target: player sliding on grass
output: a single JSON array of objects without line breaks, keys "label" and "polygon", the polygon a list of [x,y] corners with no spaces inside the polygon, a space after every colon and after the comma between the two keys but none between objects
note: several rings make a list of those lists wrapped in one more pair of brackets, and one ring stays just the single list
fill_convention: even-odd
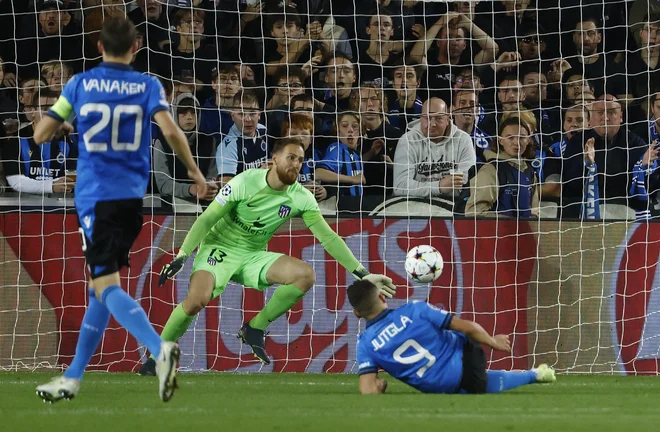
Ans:
[{"label": "player sliding on grass", "polygon": [[63,89],[61,96],[35,130],[33,139],[39,143],[50,142],[55,133],[69,132],[72,126],[65,121],[75,112],[80,138],[75,205],[81,229],[83,248],[90,274],[89,303],[81,326],[74,359],[64,375],[37,387],[37,393],[46,403],[73,398],[78,392],[84,371],[103,336],[111,315],[158,358],[159,394],[163,402],[170,399],[176,387],[175,375],[179,349],[175,343],[162,340],[150,323],[142,307],[121,288],[119,270],[128,263],[129,250],[142,228],[142,205],[150,173],[150,131],[152,117],[157,122],[168,142],[186,166],[189,176],[197,184],[199,197],[205,196],[206,180],[195,164],[186,138],[169,113],[163,87],[157,79],[132,70],[129,65],[137,49],[136,31],[132,23],[125,19],[105,19],[98,44],[104,60],[99,66],[75,76]]},{"label": "player sliding on grass", "polygon": [[388,382],[377,377],[379,368],[416,389],[428,393],[497,393],[531,383],[547,383],[556,381],[554,370],[544,364],[534,369],[519,372],[497,371],[486,371],[486,359],[480,344],[486,344],[498,351],[511,352],[509,338],[505,335],[490,336],[478,323],[457,318],[452,314],[423,302],[408,303],[396,309],[388,309],[386,301],[374,284],[367,280],[354,282],[348,289],[348,297],[356,316],[367,320],[366,329],[358,338],[357,357],[360,393],[365,394],[384,394]]},{"label": "player sliding on grass", "polygon": [[[159,285],[176,275],[197,246],[201,244],[194,261],[189,291],[185,300],[174,309],[160,336],[166,341],[176,341],[185,333],[196,315],[213,299],[221,295],[230,280],[262,291],[274,284],[280,284],[265,308],[239,330],[238,337],[252,348],[254,355],[264,363],[269,364],[270,360],[264,348],[264,331],[268,325],[295,305],[315,284],[315,273],[308,264],[296,258],[265,250],[269,241],[280,226],[293,217],[301,215],[304,222],[330,255],[359,279],[366,280],[378,287],[385,296],[392,297],[395,289],[391,279],[383,275],[371,274],[361,265],[338,234],[333,231],[322,216],[314,196],[296,181],[305,157],[303,143],[290,139],[282,139],[273,147],[273,168],[247,170],[229,181],[206,211],[198,218],[184,240],[176,259],[162,269]],[[153,359],[149,359],[142,367],[139,374],[148,375],[153,374]]]}]

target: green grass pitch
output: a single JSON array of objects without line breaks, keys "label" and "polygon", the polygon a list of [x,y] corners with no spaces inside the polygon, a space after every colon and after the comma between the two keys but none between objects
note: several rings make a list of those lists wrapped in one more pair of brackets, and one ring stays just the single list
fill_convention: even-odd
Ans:
[{"label": "green grass pitch", "polygon": [[61,401],[53,405],[43,404],[34,391],[35,387],[51,378],[53,373],[0,373],[0,430],[7,431],[177,431],[188,432],[235,431],[416,431],[531,431],[590,431],[660,431],[660,382],[658,377],[560,376],[555,384],[527,386],[497,395],[425,395],[389,378],[388,394],[381,396],[362,396],[357,393],[357,376],[333,374],[243,374],[215,373],[179,375],[180,388],[168,404],[157,399],[157,379],[141,377],[132,374],[88,373],[77,398],[71,401]]}]

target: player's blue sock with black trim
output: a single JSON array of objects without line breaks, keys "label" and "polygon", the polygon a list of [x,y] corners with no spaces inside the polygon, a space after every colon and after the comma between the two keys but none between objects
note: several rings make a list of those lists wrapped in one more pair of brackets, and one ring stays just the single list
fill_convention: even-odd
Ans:
[{"label": "player's blue sock with black trim", "polygon": [[536,381],[536,373],[533,371],[515,372],[491,370],[487,372],[488,381],[487,384],[486,393],[497,393],[501,392],[525,385],[535,383]]},{"label": "player's blue sock with black trim", "polygon": [[117,285],[113,285],[105,289],[102,294],[102,302],[109,310],[114,318],[132,335],[139,341],[144,344],[156,359],[160,353],[161,339],[149,321],[144,309],[128,294]]},{"label": "player's blue sock with black trim", "polygon": [[82,379],[83,374],[102,338],[109,321],[110,316],[110,312],[107,307],[100,302],[96,297],[94,291],[89,289],[89,303],[83,319],[76,347],[74,358],[70,366],[63,374],[67,378]]}]

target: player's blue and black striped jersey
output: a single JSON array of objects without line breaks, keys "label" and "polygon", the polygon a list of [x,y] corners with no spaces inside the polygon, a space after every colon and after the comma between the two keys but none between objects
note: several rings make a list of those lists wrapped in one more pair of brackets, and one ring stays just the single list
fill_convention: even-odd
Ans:
[{"label": "player's blue and black striped jersey", "polygon": [[396,309],[387,309],[373,319],[367,322],[367,329],[358,337],[357,350],[358,374],[375,373],[381,368],[394,377],[423,392],[436,393],[454,393],[458,390],[462,375],[462,367],[463,347],[467,340],[463,334],[448,329],[454,315],[424,302],[407,303]]},{"label": "player's blue and black striped jersey", "polygon": [[254,137],[244,137],[236,125],[234,124],[227,135],[218,146],[216,153],[216,159],[219,176],[235,176],[249,169],[260,168],[268,162],[268,146],[267,131],[265,126],[258,124]]},{"label": "player's blue and black striped jersey", "polygon": [[150,136],[151,118],[156,112],[168,109],[164,89],[156,78],[136,72],[129,66],[116,63],[102,63],[97,67],[76,75],[64,88],[61,96],[48,114],[60,120],[66,120],[75,112],[80,139],[75,200],[77,205],[84,203],[88,205],[97,201],[143,198],[147,187],[150,170]]}]

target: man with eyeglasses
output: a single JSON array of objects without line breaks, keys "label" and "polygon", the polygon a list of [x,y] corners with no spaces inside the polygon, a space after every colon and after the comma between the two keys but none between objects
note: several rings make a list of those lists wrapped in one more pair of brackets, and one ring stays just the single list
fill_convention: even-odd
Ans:
[{"label": "man with eyeglasses", "polygon": [[279,137],[281,132],[282,122],[289,118],[290,107],[292,98],[305,92],[304,79],[304,75],[300,66],[281,66],[277,71],[274,77],[275,85],[273,94],[266,106],[266,125],[270,135]]},{"label": "man with eyeglasses", "polygon": [[199,125],[199,131],[202,133],[212,135],[218,144],[223,138],[234,124],[231,116],[231,112],[234,102],[234,98],[242,89],[242,82],[239,73],[236,69],[236,65],[232,63],[221,63],[219,68],[213,68],[211,72],[211,86],[214,91],[214,95],[209,97],[204,103],[201,109]]},{"label": "man with eyeglasses", "polygon": [[256,93],[250,90],[245,90],[238,93],[234,99],[234,108],[231,114],[234,124],[217,149],[216,158],[220,183],[219,187],[223,187],[232,178],[246,170],[253,168],[259,168],[267,164],[268,146],[266,127],[259,122],[260,114],[259,98]]},{"label": "man with eyeglasses", "polygon": [[[69,192],[74,188],[75,179],[65,177],[65,170],[75,170],[78,151],[68,136],[55,136],[51,142],[37,145],[33,138],[34,130],[43,117],[58,99],[58,94],[50,89],[41,88],[40,92],[35,93],[30,104],[25,107],[26,115],[31,122],[18,130],[18,136],[10,138],[3,146],[3,164],[8,183],[16,192],[43,195],[43,194]],[[67,123],[67,131],[73,131],[72,126]]]},{"label": "man with eyeglasses", "polygon": [[329,112],[342,111],[347,111],[350,107],[350,96],[356,82],[355,66],[352,60],[347,56],[340,52],[337,52],[329,54],[325,60],[323,69],[324,75],[324,81],[328,88],[323,90],[323,94],[317,96],[318,99],[325,104],[325,111]]},{"label": "man with eyeglasses", "polygon": [[562,199],[563,217],[581,217],[587,219],[600,219],[600,204],[617,204],[626,205],[636,211],[638,219],[650,216],[649,205],[649,193],[652,187],[651,175],[657,168],[658,153],[660,149],[657,142],[648,143],[622,125],[623,119],[622,105],[615,96],[605,94],[590,105],[590,129],[576,134],[568,141],[562,160]]}]

